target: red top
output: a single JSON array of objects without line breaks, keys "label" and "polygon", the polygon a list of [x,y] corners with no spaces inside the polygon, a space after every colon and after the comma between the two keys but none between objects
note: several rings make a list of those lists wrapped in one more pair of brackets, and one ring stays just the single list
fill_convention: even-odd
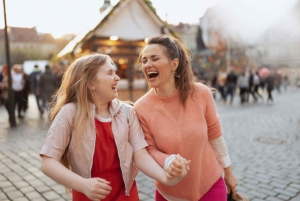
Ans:
[{"label": "red top", "polygon": [[[91,178],[96,177],[104,179],[110,182],[112,189],[111,193],[104,199],[101,201],[139,201],[138,194],[135,180],[130,192],[130,196],[125,196],[125,186],[123,181],[117,149],[111,127],[111,122],[102,122],[95,118],[96,135],[96,139],[95,148],[91,173]],[[72,190],[73,201],[89,201],[89,199],[82,193]]]}]

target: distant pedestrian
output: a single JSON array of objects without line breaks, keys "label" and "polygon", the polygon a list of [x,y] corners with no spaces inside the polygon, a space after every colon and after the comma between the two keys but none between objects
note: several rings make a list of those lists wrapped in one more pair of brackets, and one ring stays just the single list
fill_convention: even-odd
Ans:
[{"label": "distant pedestrian", "polygon": [[25,80],[22,72],[22,68],[21,65],[17,64],[15,64],[12,68],[11,76],[12,80],[12,89],[14,93],[14,102],[15,108],[17,104],[18,116],[18,118],[23,118],[22,112],[23,104],[24,106],[23,95],[23,91],[25,84]]},{"label": "distant pedestrian", "polygon": [[255,96],[254,89],[254,75],[251,69],[249,72],[248,84],[247,95],[247,102],[251,101],[250,100],[250,94],[252,95],[254,102],[257,102],[257,97]]},{"label": "distant pedestrian", "polygon": [[280,70],[277,70],[274,76],[273,76],[275,80],[274,79],[274,84],[275,88],[279,94],[280,93],[281,93],[282,78],[282,75]]},{"label": "distant pedestrian", "polygon": [[57,91],[61,85],[63,74],[62,66],[54,66],[53,68],[53,72],[55,75],[57,79]]},{"label": "distant pedestrian", "polygon": [[225,87],[226,79],[227,75],[225,71],[219,71],[218,76],[218,88],[221,95],[221,99],[224,105],[226,102],[226,85]]},{"label": "distant pedestrian", "polygon": [[51,97],[53,96],[56,89],[57,89],[58,81],[55,75],[51,70],[49,65],[46,65],[45,68],[45,72],[41,74],[38,84],[38,87],[37,91],[41,98],[42,102],[42,108],[41,106],[42,114],[46,108],[48,103],[51,101]]},{"label": "distant pedestrian", "polygon": [[165,185],[176,185],[186,174],[186,172],[173,179],[169,179],[166,171],[161,167],[157,163],[148,153],[146,149],[148,145],[145,139],[144,134],[133,107],[116,99],[118,95],[117,90],[117,86],[120,79],[116,74],[114,65],[110,57],[106,55],[95,53],[96,54],[86,55],[75,60],[68,68],[64,77],[60,88],[50,111],[50,118],[52,123],[48,133],[46,141],[40,153],[42,160],[41,169],[48,176],[57,182],[67,186],[72,189],[72,201],[79,201],[100,200],[105,201],[139,201],[138,192],[135,180],[137,173],[136,167],[147,175],[162,182]]},{"label": "distant pedestrian", "polygon": [[[254,75],[253,78],[253,82],[254,90],[253,92],[255,97],[259,97],[259,98],[263,100],[263,98],[261,94],[260,96],[258,89],[259,91],[259,87],[261,83],[261,79],[259,75],[259,74],[258,70]],[[255,101],[256,103],[258,99],[256,98]]]},{"label": "distant pedestrian", "polygon": [[[213,88],[217,89],[218,87],[218,83],[217,82],[218,78],[216,73],[214,72],[212,72],[211,75],[210,80],[210,84]],[[216,93],[213,93],[213,98],[216,99]]]},{"label": "distant pedestrian", "polygon": [[285,91],[286,91],[288,86],[289,80],[287,75],[286,74],[283,78],[283,86]]},{"label": "distant pedestrian", "polygon": [[9,112],[8,101],[9,96],[9,92],[8,75],[8,68],[6,64],[4,64],[2,68],[2,76],[3,76],[2,80],[0,84],[0,87],[2,91],[1,96],[1,98],[5,107],[8,112]]},{"label": "distant pedestrian", "polygon": [[24,83],[24,87],[22,91],[22,108],[23,112],[26,112],[29,106],[28,103],[28,98],[29,94],[31,91],[31,83],[29,75],[28,75],[25,73],[23,67],[22,70],[21,69],[23,75]]},{"label": "distant pedestrian", "polygon": [[237,85],[238,85],[240,92],[240,103],[242,104],[246,102],[247,96],[247,90],[249,86],[248,78],[245,73],[246,72],[242,72],[238,77]]},{"label": "distant pedestrian", "polygon": [[275,78],[272,72],[271,72],[269,76],[267,77],[266,81],[268,96],[267,103],[271,102],[272,104],[273,102],[272,92],[274,88]]},{"label": "distant pedestrian", "polygon": [[[3,79],[3,75],[2,70],[1,68],[0,77],[0,105],[4,104],[4,101],[1,97],[2,91],[1,84]],[[3,68],[3,67],[2,66],[2,68]]]},{"label": "distant pedestrian", "polygon": [[226,88],[227,86],[226,96],[225,103],[228,96],[230,96],[230,104],[232,105],[234,97],[234,95],[235,91],[237,82],[237,77],[236,73],[235,73],[233,68],[232,68],[227,76],[226,81]]},{"label": "distant pedestrian", "polygon": [[37,93],[37,90],[40,77],[41,73],[41,70],[40,70],[38,65],[34,65],[34,68],[30,75],[31,85],[31,89],[36,99],[36,101],[38,109],[42,115],[43,111],[41,105],[41,104],[40,100],[41,102],[40,94]]}]

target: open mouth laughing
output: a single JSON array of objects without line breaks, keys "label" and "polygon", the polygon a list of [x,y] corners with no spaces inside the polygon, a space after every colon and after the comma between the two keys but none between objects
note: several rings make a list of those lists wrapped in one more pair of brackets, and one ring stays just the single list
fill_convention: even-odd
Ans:
[{"label": "open mouth laughing", "polygon": [[147,73],[149,80],[152,80],[156,78],[159,74],[158,72],[151,71]]},{"label": "open mouth laughing", "polygon": [[113,85],[111,88],[114,90],[118,89],[117,88],[117,84]]}]

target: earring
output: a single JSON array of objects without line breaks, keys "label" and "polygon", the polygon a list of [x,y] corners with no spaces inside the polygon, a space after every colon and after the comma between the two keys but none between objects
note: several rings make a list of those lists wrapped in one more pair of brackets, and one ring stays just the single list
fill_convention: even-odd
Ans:
[{"label": "earring", "polygon": [[175,77],[180,78],[180,74],[179,76],[175,70],[174,75]]}]

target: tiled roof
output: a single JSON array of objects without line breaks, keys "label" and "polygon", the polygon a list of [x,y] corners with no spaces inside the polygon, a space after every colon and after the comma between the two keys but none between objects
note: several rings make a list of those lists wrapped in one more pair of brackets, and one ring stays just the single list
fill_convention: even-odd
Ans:
[{"label": "tiled roof", "polygon": [[[56,41],[50,33],[41,34],[38,34],[35,27],[31,28],[15,27],[8,27],[9,31],[9,40],[12,42],[19,42],[32,43],[36,42],[47,43],[53,43]],[[0,29],[0,41],[4,41],[4,29]]]},{"label": "tiled roof", "polygon": [[31,28],[12,27],[11,27],[9,27],[10,35],[10,40],[16,42],[40,42],[40,38],[39,35],[38,35],[35,27]]}]

